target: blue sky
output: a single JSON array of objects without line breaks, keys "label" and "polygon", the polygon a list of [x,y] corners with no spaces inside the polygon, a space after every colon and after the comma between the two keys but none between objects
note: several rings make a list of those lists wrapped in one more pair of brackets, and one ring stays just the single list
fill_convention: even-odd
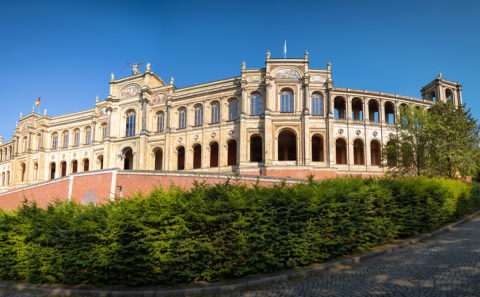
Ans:
[{"label": "blue sky", "polygon": [[117,78],[129,75],[130,71],[125,62],[151,62],[153,71],[166,81],[174,75],[177,88],[239,75],[242,61],[246,61],[248,69],[264,67],[265,51],[270,48],[273,57],[282,57],[283,42],[287,39],[288,57],[302,57],[306,48],[310,52],[310,68],[324,68],[329,60],[332,64],[334,86],[380,91],[418,97],[420,88],[432,80],[440,70],[446,79],[460,82],[463,86],[463,99],[476,118],[480,118],[480,99],[476,91],[480,81],[480,1],[304,1],[111,1],[0,1],[0,80],[3,115],[0,120],[0,133],[6,140],[10,139],[20,112],[29,114],[37,97],[42,96],[41,111],[47,107],[49,115],[56,115],[92,108],[97,94],[103,99],[107,96],[110,73],[114,72]]}]

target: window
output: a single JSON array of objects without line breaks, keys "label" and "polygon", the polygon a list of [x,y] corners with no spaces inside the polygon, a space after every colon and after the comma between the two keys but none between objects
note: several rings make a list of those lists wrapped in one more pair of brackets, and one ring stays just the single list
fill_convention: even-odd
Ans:
[{"label": "window", "polygon": [[68,147],[69,141],[69,134],[68,132],[64,132],[63,137],[63,147],[66,148]]},{"label": "window", "polygon": [[135,135],[135,130],[136,114],[134,110],[127,112],[126,123],[126,137],[133,136]]},{"label": "window", "polygon": [[229,121],[236,120],[238,117],[238,102],[236,99],[232,99],[229,103],[228,108],[229,112],[229,116],[228,117]]},{"label": "window", "polygon": [[214,102],[212,105],[212,116],[211,123],[219,123],[220,121],[220,103],[218,102]]},{"label": "window", "polygon": [[260,94],[256,93],[255,93],[251,95],[251,115],[258,115],[262,114],[262,107],[263,109],[262,102],[262,97]]},{"label": "window", "polygon": [[281,100],[280,99],[281,107],[280,111],[283,112],[293,112],[293,94],[291,91],[287,90],[283,90],[280,94]]},{"label": "window", "polygon": [[203,106],[201,105],[196,105],[195,108],[195,126],[199,126],[203,125]]},{"label": "window", "polygon": [[261,136],[257,135],[252,135],[250,138],[250,162],[262,162],[263,157],[262,140]]},{"label": "window", "polygon": [[105,140],[107,136],[107,127],[105,123],[101,125],[102,140]]},{"label": "window", "polygon": [[74,146],[79,146],[80,142],[80,130],[76,130],[74,133]]},{"label": "window", "polygon": [[334,100],[334,113],[335,119],[342,119],[342,120],[346,119],[345,104],[345,99],[342,97],[336,97]]},{"label": "window", "polygon": [[186,112],[186,108],[181,108],[179,111],[179,129],[185,129],[186,127],[187,116]]},{"label": "window", "polygon": [[52,149],[57,149],[58,145],[58,134],[54,134],[52,138]]},{"label": "window", "polygon": [[164,130],[164,113],[162,112],[158,112],[157,115],[157,132],[163,132]]},{"label": "window", "polygon": [[91,129],[92,128],[88,127],[85,132],[85,144],[87,144],[87,145],[91,143]]},{"label": "window", "polygon": [[312,112],[313,115],[323,115],[323,99],[322,95],[318,93],[314,93],[312,96],[311,100],[312,100],[311,104]]}]

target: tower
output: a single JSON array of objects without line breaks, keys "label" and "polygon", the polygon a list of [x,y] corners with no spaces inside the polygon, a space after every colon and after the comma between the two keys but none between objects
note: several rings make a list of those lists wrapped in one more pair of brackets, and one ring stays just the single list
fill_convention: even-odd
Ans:
[{"label": "tower", "polygon": [[462,104],[462,87],[459,83],[444,79],[440,72],[439,75],[432,81],[421,89],[421,93],[423,100],[429,100],[435,102],[441,101],[445,102],[448,100],[452,100],[453,104],[458,106]]}]

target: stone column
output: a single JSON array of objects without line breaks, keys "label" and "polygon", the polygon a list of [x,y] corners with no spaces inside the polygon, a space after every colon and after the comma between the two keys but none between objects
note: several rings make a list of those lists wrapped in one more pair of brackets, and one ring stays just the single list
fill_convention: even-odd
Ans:
[{"label": "stone column", "polygon": [[140,133],[141,135],[145,135],[147,134],[147,130],[146,126],[147,122],[147,109],[148,99],[146,98],[142,98],[141,100],[142,118],[142,128]]},{"label": "stone column", "polygon": [[170,123],[171,115],[170,117],[171,110],[171,106],[169,105],[167,105],[166,112],[166,132],[170,132],[170,127],[171,127]]},{"label": "stone column", "polygon": [[363,116],[363,120],[368,122],[369,121],[370,121],[369,109],[367,97],[363,97],[364,105],[363,114],[364,112]]},{"label": "stone column", "polygon": [[91,144],[97,143],[96,142],[96,125],[97,123],[98,122],[94,121],[93,122],[91,133]]},{"label": "stone column", "polygon": [[242,86],[242,105],[241,103],[242,109],[240,114],[239,123],[239,140],[237,144],[237,150],[238,158],[237,163],[240,167],[248,162],[247,157],[247,150],[248,150],[245,119],[247,110],[247,105],[248,97],[246,88]]},{"label": "stone column", "polygon": [[112,109],[111,107],[107,107],[106,111],[107,115],[107,119],[106,134],[105,140],[108,141],[110,140],[110,136],[111,122],[111,117]]}]

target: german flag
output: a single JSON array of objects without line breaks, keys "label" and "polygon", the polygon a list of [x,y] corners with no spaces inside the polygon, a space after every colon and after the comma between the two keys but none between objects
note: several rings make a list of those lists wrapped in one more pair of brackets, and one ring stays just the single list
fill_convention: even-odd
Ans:
[{"label": "german flag", "polygon": [[36,100],[35,105],[36,106],[40,105],[41,97],[40,97]]}]

